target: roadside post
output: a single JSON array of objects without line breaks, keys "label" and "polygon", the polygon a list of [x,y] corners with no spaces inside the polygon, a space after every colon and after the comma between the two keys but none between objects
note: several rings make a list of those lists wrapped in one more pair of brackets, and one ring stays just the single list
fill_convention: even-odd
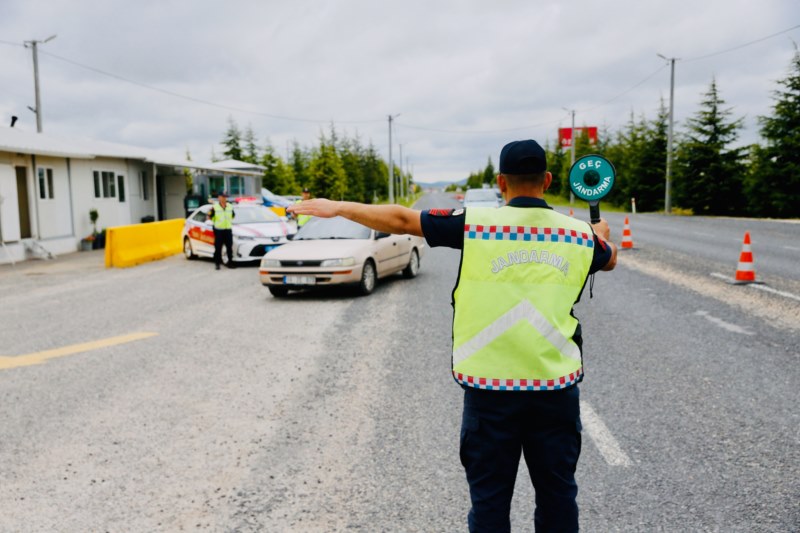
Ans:
[{"label": "roadside post", "polygon": [[600,222],[600,216],[599,201],[603,198],[612,190],[615,180],[615,170],[611,162],[601,156],[592,154],[584,156],[575,161],[569,172],[569,185],[575,196],[589,203],[591,224]]}]

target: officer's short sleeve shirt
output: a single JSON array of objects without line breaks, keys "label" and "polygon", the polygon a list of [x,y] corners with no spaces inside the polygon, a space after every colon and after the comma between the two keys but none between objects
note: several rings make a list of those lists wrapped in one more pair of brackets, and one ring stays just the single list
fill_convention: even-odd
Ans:
[{"label": "officer's short sleeve shirt", "polygon": [[[431,209],[421,212],[421,223],[423,234],[429,246],[434,247],[440,246],[458,249],[463,249],[465,217],[466,208],[460,209]],[[602,269],[611,260],[612,252],[610,247],[606,245],[604,241],[594,234],[595,245],[593,249],[593,260],[588,274],[592,274]],[[551,209],[543,199],[530,197],[516,197],[507,204],[512,207]]]}]

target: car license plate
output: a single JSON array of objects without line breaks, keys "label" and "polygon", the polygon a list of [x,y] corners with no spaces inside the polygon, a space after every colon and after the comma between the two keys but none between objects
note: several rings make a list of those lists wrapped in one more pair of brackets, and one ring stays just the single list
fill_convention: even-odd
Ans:
[{"label": "car license plate", "polygon": [[297,285],[315,285],[316,281],[315,277],[311,276],[290,276],[284,276],[284,284]]}]

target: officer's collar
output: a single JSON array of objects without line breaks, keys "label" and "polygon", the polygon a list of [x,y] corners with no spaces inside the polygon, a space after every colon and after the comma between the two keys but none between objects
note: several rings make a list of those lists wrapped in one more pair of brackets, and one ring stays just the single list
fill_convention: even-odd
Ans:
[{"label": "officer's collar", "polygon": [[538,207],[552,209],[546,202],[543,198],[530,197],[524,196],[520,196],[512,198],[507,205],[511,207]]}]

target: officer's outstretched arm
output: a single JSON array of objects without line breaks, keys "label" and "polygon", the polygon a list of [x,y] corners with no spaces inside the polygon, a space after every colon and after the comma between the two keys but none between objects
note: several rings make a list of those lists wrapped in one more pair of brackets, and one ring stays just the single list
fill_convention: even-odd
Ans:
[{"label": "officer's outstretched arm", "polygon": [[362,224],[375,230],[390,233],[423,236],[420,219],[420,211],[397,205],[371,205],[352,202],[331,201],[324,199],[314,199],[301,202],[288,207],[288,211],[295,214],[302,214],[326,218],[341,216]]}]

